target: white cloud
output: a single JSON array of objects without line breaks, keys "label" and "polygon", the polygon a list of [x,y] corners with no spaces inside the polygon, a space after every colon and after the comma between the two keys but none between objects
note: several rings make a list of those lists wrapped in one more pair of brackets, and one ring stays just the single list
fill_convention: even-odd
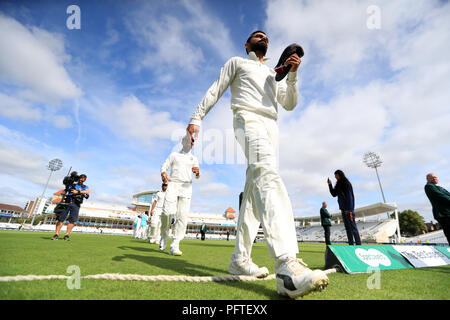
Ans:
[{"label": "white cloud", "polygon": [[[164,84],[171,82],[182,72],[193,74],[204,68],[206,48],[223,59],[227,59],[235,52],[233,43],[230,38],[229,31],[217,16],[212,15],[201,3],[185,0],[178,2],[172,2],[168,5],[162,3],[143,6],[131,13],[126,19],[126,24],[129,30],[136,40],[143,51],[137,54],[136,63],[137,70],[148,68],[154,71],[157,78]],[[177,13],[171,14],[171,10]]]},{"label": "white cloud", "polygon": [[114,30],[113,23],[114,23],[112,19],[108,19],[106,25],[106,29],[107,39],[102,43],[104,47],[105,46],[111,46],[119,42],[120,38],[119,32],[115,29]]},{"label": "white cloud", "polygon": [[269,54],[276,55],[275,63],[284,48],[290,43],[295,42],[299,43],[304,47],[305,53],[304,64],[312,64],[315,81],[334,80],[334,76],[338,73],[340,79],[351,77],[358,71],[358,64],[367,58],[368,51],[374,44],[372,35],[366,25],[367,14],[366,9],[369,4],[362,1],[351,0],[347,1],[305,1],[276,0],[268,2],[266,13],[268,17],[265,25],[271,41]]},{"label": "white cloud", "polygon": [[[14,130],[12,130],[0,125],[0,148],[2,151],[2,155],[0,158],[0,174],[15,178],[14,186],[18,183],[32,183],[34,191],[44,186],[48,177],[49,171],[45,169],[48,161],[57,157],[65,159],[62,151],[48,145]],[[49,185],[50,188],[57,188],[62,185],[55,181],[65,175],[61,172],[57,172],[54,176],[55,180],[52,180]],[[5,183],[5,178],[1,180]]]},{"label": "white cloud", "polygon": [[7,117],[7,118],[23,120],[34,121],[40,121],[42,118],[42,114],[41,110],[32,106],[31,103],[15,97],[11,97],[0,92],[0,116]]},{"label": "white cloud", "polygon": [[144,147],[151,147],[155,145],[156,139],[171,139],[173,133],[185,130],[186,124],[175,121],[169,112],[155,112],[146,106],[137,98],[133,94],[123,99],[121,105],[104,108],[105,112],[101,112],[105,121],[111,125],[111,129],[120,137],[139,141]]},{"label": "white cloud", "polygon": [[37,123],[44,121],[51,123],[54,127],[63,129],[72,127],[72,122],[70,116],[57,114],[53,108],[44,108],[47,110],[42,110],[38,106],[34,106],[33,103],[25,99],[6,95],[0,92],[0,116],[7,118]]},{"label": "white cloud", "polygon": [[0,57],[0,81],[15,85],[21,87],[20,92],[20,96],[29,100],[57,104],[63,99],[72,99],[80,96],[82,92],[73,82],[64,67],[63,64],[69,61],[69,57],[64,50],[64,41],[60,35],[53,34],[42,29],[35,27],[30,28],[26,27],[14,19],[0,13],[0,46],[2,50]]},{"label": "white cloud", "polygon": [[51,115],[48,120],[50,120],[55,127],[58,128],[63,129],[72,127],[72,123],[71,118],[65,115]]}]

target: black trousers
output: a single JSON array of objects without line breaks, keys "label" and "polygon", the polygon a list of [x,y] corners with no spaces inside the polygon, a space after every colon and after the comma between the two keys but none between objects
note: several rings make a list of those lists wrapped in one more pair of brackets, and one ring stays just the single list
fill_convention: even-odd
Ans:
[{"label": "black trousers", "polygon": [[323,226],[325,234],[325,241],[326,245],[331,245],[330,236],[330,226]]},{"label": "black trousers", "polygon": [[449,244],[450,246],[450,217],[444,217],[442,218],[436,219],[439,223],[441,226]]},{"label": "black trousers", "polygon": [[361,245],[361,241],[358,229],[357,228],[355,220],[355,216],[353,212],[346,211],[342,211],[342,215],[347,235],[349,245],[354,245],[352,244],[356,243],[356,245]]},{"label": "black trousers", "polygon": [[205,232],[201,232],[201,240],[204,241],[205,239]]}]

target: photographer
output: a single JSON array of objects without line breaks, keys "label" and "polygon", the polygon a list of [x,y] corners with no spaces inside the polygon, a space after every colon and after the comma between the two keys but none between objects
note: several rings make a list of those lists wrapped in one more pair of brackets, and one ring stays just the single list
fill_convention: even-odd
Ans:
[{"label": "photographer", "polygon": [[63,199],[68,206],[60,213],[58,217],[58,221],[56,225],[56,232],[51,240],[58,240],[60,231],[63,225],[66,218],[68,217],[69,224],[68,224],[66,233],[63,239],[69,241],[69,236],[78,218],[80,206],[83,201],[83,199],[89,197],[89,188],[84,183],[88,177],[84,174],[82,174],[73,182],[79,181],[75,184],[74,182],[72,185],[66,186],[66,193]]}]

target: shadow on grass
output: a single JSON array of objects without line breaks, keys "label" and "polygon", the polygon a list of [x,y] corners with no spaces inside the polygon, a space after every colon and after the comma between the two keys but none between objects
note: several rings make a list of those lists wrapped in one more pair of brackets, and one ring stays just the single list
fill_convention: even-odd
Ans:
[{"label": "shadow on grass", "polygon": [[[172,257],[168,258],[164,257],[146,256],[134,254],[125,254],[123,255],[112,258],[113,261],[120,262],[126,259],[131,259],[162,269],[166,269],[187,276],[214,276],[228,274],[226,269],[219,269],[197,264],[191,263],[177,257]],[[258,293],[265,296],[270,299],[284,299],[278,295],[275,289],[271,290],[261,285],[251,282],[229,281],[216,282],[216,283],[237,289],[245,290]],[[123,249],[131,249],[143,252],[158,251],[153,249],[129,247],[119,247]]]},{"label": "shadow on grass", "polygon": [[234,241],[230,241],[225,244],[221,244],[217,242],[222,240],[203,241],[199,240],[199,241],[195,243],[191,242],[182,243],[184,244],[182,245],[198,247],[196,246],[203,247],[216,247],[233,248],[235,244],[235,242]]},{"label": "shadow on grass", "polygon": [[130,249],[132,250],[144,252],[148,253],[153,252],[160,252],[160,250],[158,249],[154,249],[150,247],[145,247],[147,248],[142,247],[138,247],[124,246],[118,246],[117,248],[122,250],[126,250]]}]

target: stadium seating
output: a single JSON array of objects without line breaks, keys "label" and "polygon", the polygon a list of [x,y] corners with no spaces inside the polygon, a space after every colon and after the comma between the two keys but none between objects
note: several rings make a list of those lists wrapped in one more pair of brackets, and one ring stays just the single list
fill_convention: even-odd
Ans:
[{"label": "stadium seating", "polygon": [[438,244],[449,245],[444,233],[443,230],[440,230],[428,233],[414,237],[407,238],[403,238],[402,242],[405,243],[418,243],[425,244],[429,243]]},{"label": "stadium seating", "polygon": [[[387,239],[395,233],[395,220],[387,219],[388,220],[374,221],[357,221],[358,229],[361,235],[361,239],[366,242],[385,242],[389,240]],[[299,241],[312,242],[325,242],[323,226],[317,225],[306,227],[297,227],[297,237]],[[344,224],[339,224],[337,225],[332,225],[330,229],[330,238],[332,242],[347,242],[347,236]]]}]

